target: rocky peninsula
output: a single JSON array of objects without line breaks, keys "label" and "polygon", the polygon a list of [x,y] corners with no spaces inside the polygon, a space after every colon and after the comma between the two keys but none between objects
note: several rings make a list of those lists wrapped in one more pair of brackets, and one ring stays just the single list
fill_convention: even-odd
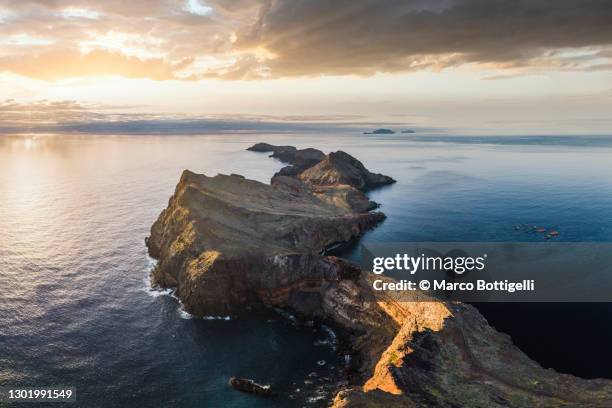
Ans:
[{"label": "rocky peninsula", "polygon": [[421,295],[397,297],[372,290],[372,275],[353,264],[324,253],[333,245],[357,239],[385,218],[365,196],[368,189],[395,182],[390,177],[370,172],[355,158],[344,152],[325,154],[318,150],[258,143],[248,150],[266,152],[288,164],[266,184],[235,175],[207,176],[184,171],[173,195],[155,223],[146,242],[150,255],[159,261],[151,276],[154,285],[173,289],[187,311],[196,315],[237,315],[248,312],[255,306],[287,308],[308,318],[317,318],[334,324],[350,344],[355,378],[353,385],[339,391],[332,404],[337,407],[612,407],[612,382],[608,380],[586,380],[544,369],[515,347],[508,336],[496,331],[473,306],[459,303],[434,302]]}]

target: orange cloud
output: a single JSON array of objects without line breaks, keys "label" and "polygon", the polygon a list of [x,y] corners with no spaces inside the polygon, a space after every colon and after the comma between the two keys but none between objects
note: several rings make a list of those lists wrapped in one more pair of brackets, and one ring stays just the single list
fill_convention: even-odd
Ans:
[{"label": "orange cloud", "polygon": [[115,75],[130,78],[149,78],[155,80],[167,80],[180,79],[176,74],[193,62],[192,58],[185,58],[175,63],[169,63],[162,59],[143,59],[128,56],[118,53],[101,50],[95,50],[86,54],[82,54],[77,51],[51,51],[37,55],[0,57],[0,71],[6,71],[32,78],[44,80],[55,80],[74,77],[108,76]]}]

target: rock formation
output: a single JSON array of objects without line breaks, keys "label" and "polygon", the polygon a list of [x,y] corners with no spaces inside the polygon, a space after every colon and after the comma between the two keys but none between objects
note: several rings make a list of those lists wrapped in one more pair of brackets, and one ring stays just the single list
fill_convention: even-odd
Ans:
[{"label": "rock formation", "polygon": [[276,187],[296,191],[305,191],[332,205],[357,212],[368,212],[378,207],[377,203],[370,201],[364,193],[370,189],[394,183],[396,181],[390,177],[369,172],[360,161],[343,151],[333,152],[326,155],[315,149],[297,149],[292,146],[277,146],[264,143],[257,143],[246,150],[265,152],[274,152],[271,156],[289,164],[273,176],[271,183]]},{"label": "rock formation", "polygon": [[371,132],[364,132],[364,134],[395,134],[395,131],[391,130],[392,129],[381,128],[379,129],[377,129]]},{"label": "rock formation", "polygon": [[316,164],[302,172],[298,176],[301,180],[311,185],[324,186],[349,185],[361,191],[366,191],[376,187],[391,184],[395,182],[392,178],[384,175],[372,173],[367,170],[360,161],[342,151],[329,154]]},{"label": "rock formation", "polygon": [[273,391],[269,385],[261,385],[257,383],[251,379],[246,379],[234,377],[231,377],[228,382],[230,386],[239,391],[256,395],[264,397],[274,397],[278,395],[275,391]]},{"label": "rock formation", "polygon": [[[363,385],[341,390],[334,400],[333,407],[442,407],[446,408],[465,407],[569,407],[600,408],[612,406],[612,382],[608,380],[585,380],[542,368],[513,345],[509,336],[496,331],[473,306],[460,303],[430,302],[407,295],[399,297],[371,293],[370,276],[362,276],[358,287],[348,288],[355,283],[344,283],[344,294],[330,292],[325,299],[376,299],[359,303],[361,307],[359,315],[364,326],[352,340],[363,359],[361,365]],[[349,302],[332,301],[333,307],[338,308],[337,314],[344,315],[341,304]]]},{"label": "rock formation", "polygon": [[270,297],[278,297],[278,289],[297,287],[308,282],[334,275],[334,264],[319,254],[331,245],[352,240],[385,218],[381,212],[358,213],[323,202],[307,191],[290,191],[234,175],[209,177],[185,170],[168,205],[153,226],[147,244],[150,255],[160,261],[152,274],[154,282],[164,287],[176,287],[178,296],[188,312],[201,315],[210,314],[218,315],[232,313],[253,300],[270,303]]},{"label": "rock formation", "polygon": [[[434,302],[420,293],[401,297],[371,289],[373,276],[347,261],[323,254],[332,245],[354,239],[385,218],[380,212],[356,211],[345,196],[393,180],[385,176],[374,175],[348,154],[337,152],[328,155],[292,176],[276,175],[269,186],[237,175],[208,177],[185,170],[166,208],[152,227],[150,236],[146,241],[150,255],[159,261],[152,275],[153,284],[173,288],[187,311],[197,315],[243,314],[248,306],[260,305],[289,308],[309,318],[320,318],[335,325],[348,340],[352,349],[356,382],[349,388],[340,390],[333,403],[333,407],[602,407],[612,407],[612,382],[605,380],[585,380],[543,369],[514,346],[507,335],[496,332],[474,307],[459,303]],[[256,145],[251,150],[270,148],[292,162],[303,163],[296,148]]]},{"label": "rock formation", "polygon": [[313,148],[299,149],[292,146],[277,146],[266,143],[258,143],[246,149],[248,150],[258,152],[272,152],[271,157],[276,158],[283,162],[291,164],[290,165],[280,170],[278,175],[291,176],[299,174],[302,171],[316,164],[324,158],[325,154],[321,151]]}]

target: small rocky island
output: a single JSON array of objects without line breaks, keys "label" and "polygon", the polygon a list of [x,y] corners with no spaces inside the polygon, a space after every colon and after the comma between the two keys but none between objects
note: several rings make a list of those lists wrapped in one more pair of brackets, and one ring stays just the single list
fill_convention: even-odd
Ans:
[{"label": "small rocky island", "polygon": [[274,397],[278,395],[277,393],[273,391],[269,385],[261,385],[250,379],[246,379],[234,377],[231,377],[228,382],[231,387],[239,391],[252,394],[259,396],[266,397]]},{"label": "small rocky island", "polygon": [[370,132],[364,132],[364,134],[395,134],[396,132],[390,129],[384,128],[380,128]]},{"label": "small rocky island", "polygon": [[269,185],[237,175],[218,175],[214,177],[184,171],[173,195],[155,223],[146,242],[150,255],[159,261],[151,276],[154,285],[173,289],[188,312],[197,315],[237,315],[248,313],[257,306],[287,308],[307,318],[317,318],[334,325],[350,344],[355,380],[352,385],[339,391],[332,407],[602,407],[612,407],[612,380],[586,380],[544,369],[516,348],[507,335],[497,332],[473,306],[460,303],[433,302],[421,295],[397,297],[372,290],[372,275],[342,259],[324,254],[329,247],[355,239],[386,218],[365,195],[369,189],[395,182],[390,177],[370,172],[357,159],[342,151],[327,154],[315,149],[302,149],[258,143],[248,150],[268,153],[289,165],[273,176]]}]

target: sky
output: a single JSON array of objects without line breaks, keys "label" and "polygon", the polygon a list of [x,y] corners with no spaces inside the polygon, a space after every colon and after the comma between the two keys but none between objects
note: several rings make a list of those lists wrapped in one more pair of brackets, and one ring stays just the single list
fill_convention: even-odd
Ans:
[{"label": "sky", "polygon": [[0,129],[29,122],[96,121],[194,117],[253,118],[284,121],[376,123],[464,133],[612,134],[612,2],[603,0],[122,0],[0,0]]}]

